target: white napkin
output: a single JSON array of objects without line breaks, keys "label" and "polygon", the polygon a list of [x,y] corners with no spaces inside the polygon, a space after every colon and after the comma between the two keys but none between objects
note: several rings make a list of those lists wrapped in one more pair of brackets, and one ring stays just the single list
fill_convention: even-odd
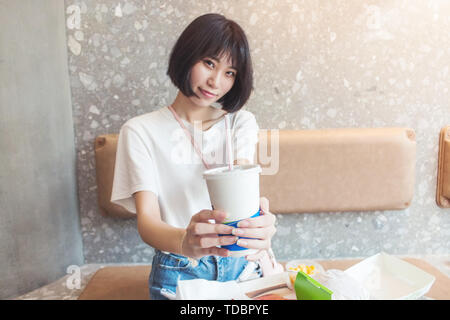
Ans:
[{"label": "white napkin", "polygon": [[223,282],[201,279],[193,279],[191,280],[179,280],[176,290],[176,300],[251,300],[251,299],[244,294],[236,281],[231,281]]},{"label": "white napkin", "polygon": [[370,295],[368,291],[355,279],[345,272],[341,270],[335,269],[330,269],[325,272],[317,274],[314,278],[316,280],[334,293],[332,295],[332,300],[366,300],[370,299]]}]

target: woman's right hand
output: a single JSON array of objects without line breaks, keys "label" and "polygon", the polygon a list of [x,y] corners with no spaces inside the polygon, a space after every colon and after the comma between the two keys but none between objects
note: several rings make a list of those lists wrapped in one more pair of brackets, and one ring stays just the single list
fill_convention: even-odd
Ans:
[{"label": "woman's right hand", "polygon": [[[182,255],[195,259],[210,255],[214,255],[226,257],[229,256],[229,250],[223,248],[219,248],[216,246],[230,245],[236,242],[238,238],[231,235],[233,227],[225,225],[221,223],[226,217],[226,213],[218,210],[202,210],[193,216],[186,230],[181,246]],[[219,236],[219,234],[231,234],[228,236]],[[208,222],[213,219],[215,223]]]}]

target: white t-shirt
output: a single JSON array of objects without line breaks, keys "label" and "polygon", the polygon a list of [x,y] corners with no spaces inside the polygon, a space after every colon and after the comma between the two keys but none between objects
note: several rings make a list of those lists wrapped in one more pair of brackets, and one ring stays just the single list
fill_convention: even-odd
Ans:
[{"label": "white t-shirt", "polygon": [[[132,118],[125,123],[121,128],[118,141],[111,201],[126,208],[129,212],[136,213],[136,209],[133,194],[138,191],[151,191],[157,195],[159,203],[162,220],[172,226],[182,228],[186,228],[192,216],[204,209],[211,209],[206,183],[202,175],[206,168],[183,130],[167,106],[156,111]],[[224,117],[207,130],[195,129],[193,125],[182,119],[185,126],[191,133],[200,149],[206,162],[213,168],[227,165],[225,118]],[[234,153],[234,159],[246,159],[253,164],[259,128],[254,116],[250,111],[240,110],[229,115]]]}]

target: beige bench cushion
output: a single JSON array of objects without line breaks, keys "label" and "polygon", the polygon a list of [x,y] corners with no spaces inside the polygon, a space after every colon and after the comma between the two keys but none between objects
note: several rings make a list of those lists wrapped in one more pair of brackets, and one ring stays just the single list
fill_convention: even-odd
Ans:
[{"label": "beige bench cushion", "polygon": [[[411,203],[414,191],[416,146],[414,130],[406,128],[344,128],[342,129],[310,130],[283,130],[261,131],[256,155],[257,161],[263,168],[260,185],[261,195],[269,199],[271,212],[279,213],[396,210],[407,208]],[[110,202],[118,134],[109,134],[96,137],[95,151],[98,200],[101,214],[118,217],[129,217],[133,215],[121,207]],[[264,174],[275,170],[272,175]]]},{"label": "beige bench cushion", "polygon": [[439,145],[438,168],[437,184],[436,197],[436,201],[439,206],[443,208],[450,208],[450,126],[445,126],[447,127],[442,128],[440,134]]},{"label": "beige bench cushion", "polygon": [[123,207],[113,203],[110,201],[112,192],[112,187],[114,175],[114,169],[117,147],[117,145],[119,134],[109,134],[97,137],[95,141],[96,178],[97,184],[97,196],[100,213],[105,216],[120,217],[124,218],[135,217],[135,215],[127,210]]},{"label": "beige bench cushion", "polygon": [[279,169],[276,175],[261,175],[261,194],[269,199],[271,211],[278,213],[354,211],[395,210],[407,208],[411,203],[414,191],[416,147],[414,130],[409,129],[394,128],[345,129],[279,131]]}]

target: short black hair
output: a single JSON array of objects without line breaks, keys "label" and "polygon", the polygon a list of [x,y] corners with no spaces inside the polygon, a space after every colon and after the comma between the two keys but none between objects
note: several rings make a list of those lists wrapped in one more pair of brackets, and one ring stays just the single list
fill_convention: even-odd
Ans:
[{"label": "short black hair", "polygon": [[249,47],[247,38],[242,28],[235,22],[226,18],[222,15],[218,14],[205,14],[192,21],[181,34],[171,51],[167,73],[173,83],[182,93],[188,97],[194,95],[190,83],[191,69],[197,62],[206,57],[221,57],[225,54],[229,54],[233,65],[237,70],[236,77],[233,85],[229,92],[218,100],[224,110],[231,113],[235,112],[242,108],[250,96],[253,86],[253,70]]}]

